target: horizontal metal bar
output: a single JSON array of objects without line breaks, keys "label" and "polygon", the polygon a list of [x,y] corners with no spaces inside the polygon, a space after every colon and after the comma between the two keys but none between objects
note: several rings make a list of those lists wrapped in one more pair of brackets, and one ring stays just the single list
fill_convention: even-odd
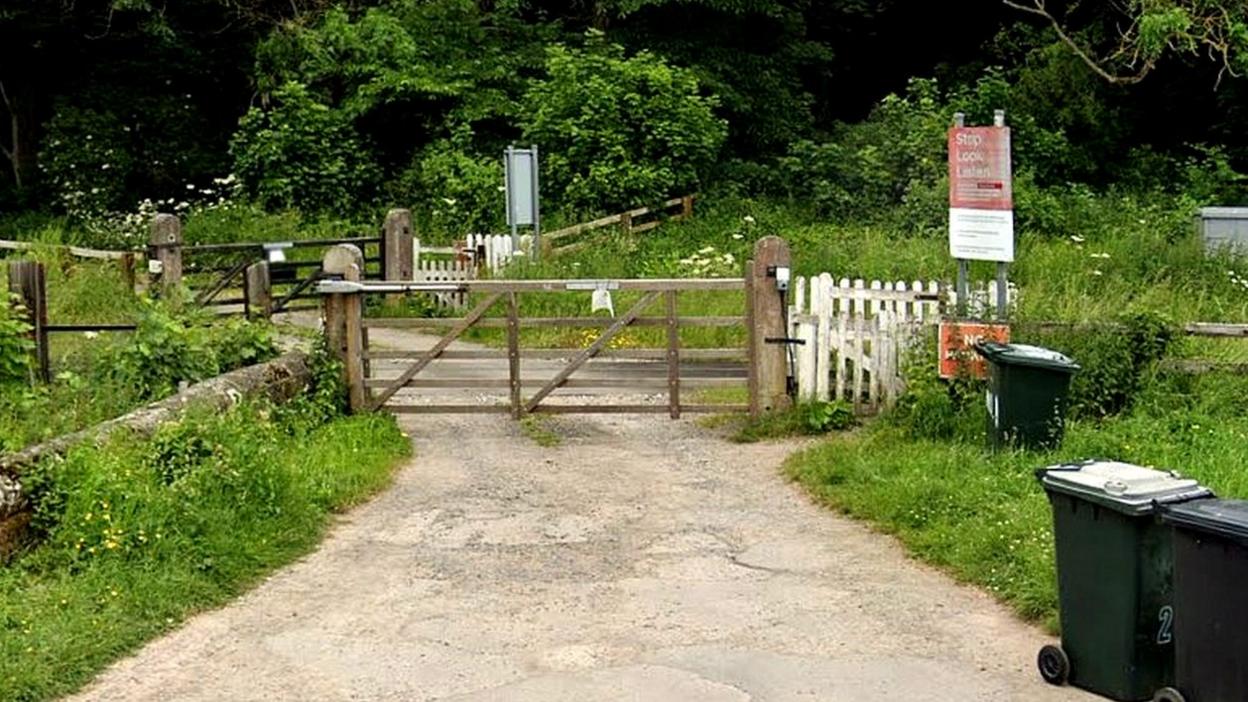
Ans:
[{"label": "horizontal metal bar", "polygon": [[[679,356],[682,364],[692,361],[744,362],[748,356],[744,349],[680,349]],[[611,359],[638,360],[667,360],[667,349],[605,349],[588,362],[592,365],[596,360]],[[507,359],[507,351],[501,350],[446,350],[439,356],[439,360],[472,360]],[[521,358],[552,360],[570,359],[579,353],[581,349],[525,349],[521,351]],[[416,359],[424,354],[426,350],[373,350],[365,353],[366,359]]]},{"label": "horizontal metal bar", "polygon": [[[605,328],[614,323],[615,319],[606,317],[536,317],[519,319],[521,328],[557,327],[596,328]],[[463,318],[367,318],[362,321],[367,328],[439,328],[453,326]],[[677,317],[677,324],[683,327],[731,327],[745,325],[745,316],[706,316],[704,317]],[[630,324],[631,327],[665,327],[669,321],[664,317],[639,317]],[[478,328],[504,328],[507,324],[507,319],[494,317],[479,320],[474,326]]]},{"label": "horizontal metal bar", "polygon": [[408,281],[369,281],[358,283],[343,281],[322,281],[317,290],[325,294],[427,292],[567,292],[570,285],[584,285],[590,290],[603,283],[615,284],[619,290],[647,291],[744,291],[744,278],[722,278],[678,279],[623,279],[606,281],[594,280],[469,280],[451,284]]},{"label": "horizontal metal bar", "polygon": [[185,253],[214,252],[262,250],[268,244],[279,243],[297,248],[318,247],[326,247],[341,244],[356,244],[361,245],[380,244],[380,237],[345,237],[332,239],[309,239],[284,242],[231,242],[184,245],[180,249]]},{"label": "horizontal metal bar", "polygon": [[43,331],[52,332],[123,332],[134,331],[138,326],[134,324],[50,324],[42,327]]}]

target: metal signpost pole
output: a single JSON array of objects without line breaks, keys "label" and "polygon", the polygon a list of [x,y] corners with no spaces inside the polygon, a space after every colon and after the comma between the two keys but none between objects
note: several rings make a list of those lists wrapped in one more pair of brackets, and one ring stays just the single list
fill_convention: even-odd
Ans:
[{"label": "metal signpost pole", "polygon": [[[1008,311],[1008,281],[1009,263],[1005,261],[998,261],[996,268],[997,294],[996,307],[997,319],[1002,321],[1006,319]],[[997,108],[994,112],[994,128],[1005,128],[1005,111]]]},{"label": "metal signpost pole", "polygon": [[[957,279],[955,291],[957,300],[956,309],[956,315],[960,318],[967,316],[967,303],[969,296],[969,260],[957,258]],[[965,126],[965,117],[964,113],[959,112],[954,114],[954,126],[959,129]]]},{"label": "metal signpost pole", "polygon": [[531,255],[534,261],[539,260],[541,255],[540,191],[539,182],[539,165],[538,146],[534,144],[530,146],[531,152],[531,162],[532,172],[531,176],[532,190],[533,225],[533,234]]},{"label": "metal signpost pole", "polygon": [[506,211],[507,223],[510,227],[513,252],[519,250],[519,239],[515,197],[515,190],[513,182],[514,146],[508,146],[505,152],[505,174],[504,184],[506,203]]}]

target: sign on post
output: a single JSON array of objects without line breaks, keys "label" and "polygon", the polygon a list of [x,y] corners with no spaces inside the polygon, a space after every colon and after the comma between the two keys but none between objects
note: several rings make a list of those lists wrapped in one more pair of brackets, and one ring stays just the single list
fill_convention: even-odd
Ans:
[{"label": "sign on post", "polygon": [[950,190],[949,238],[951,255],[956,259],[1010,262],[1014,261],[1014,228],[1012,186],[1010,129],[1004,126],[984,127],[967,127],[955,126],[948,131]]},{"label": "sign on post", "polygon": [[510,146],[505,150],[504,165],[504,187],[506,198],[506,209],[507,223],[511,230],[513,250],[520,251],[519,231],[519,226],[532,226],[534,230],[532,255],[536,258],[540,248],[540,220],[539,171],[538,148],[534,145],[527,149],[519,149]]},{"label": "sign on post", "polygon": [[973,322],[942,321],[939,326],[938,343],[939,365],[939,377],[946,379],[965,376],[981,379],[987,377],[987,363],[974,349],[974,345],[982,341],[991,341],[1001,343],[1010,343],[1010,329],[1009,325]]}]

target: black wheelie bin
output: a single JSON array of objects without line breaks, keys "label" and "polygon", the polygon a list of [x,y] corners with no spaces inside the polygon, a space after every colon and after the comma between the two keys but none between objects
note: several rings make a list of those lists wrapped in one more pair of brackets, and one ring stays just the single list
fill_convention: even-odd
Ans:
[{"label": "black wheelie bin", "polygon": [[976,345],[976,351],[988,361],[989,369],[988,388],[986,398],[989,415],[988,439],[993,447],[1015,446],[1032,449],[1049,449],[1060,445],[1064,432],[1064,419],[1071,376],[1080,370],[1078,364],[1061,353],[1036,346],[982,342]]},{"label": "black wheelie bin", "polygon": [[1118,701],[1150,701],[1157,691],[1172,685],[1174,664],[1171,541],[1169,531],[1155,516],[1159,506],[1210,497],[1211,492],[1194,481],[1171,473],[1119,462],[1092,460],[1040,469],[1037,474],[1051,502],[1053,514],[1062,646],[1045,646],[1037,656],[1041,677],[1053,684],[1069,684]]},{"label": "black wheelie bin", "polygon": [[1214,499],[1168,506],[1162,509],[1162,520],[1173,527],[1175,568],[1174,587],[1176,658],[1175,688],[1158,695],[1156,700],[1170,702],[1242,702],[1248,699],[1248,501]]}]

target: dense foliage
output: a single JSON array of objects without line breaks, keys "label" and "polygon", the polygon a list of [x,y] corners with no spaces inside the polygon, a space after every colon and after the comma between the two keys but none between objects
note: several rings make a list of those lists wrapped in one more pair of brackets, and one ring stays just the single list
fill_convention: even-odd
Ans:
[{"label": "dense foliage", "polygon": [[1047,189],[1069,187],[1183,190],[1196,202],[1235,203],[1243,196],[1237,175],[1248,155],[1248,115],[1241,109],[1248,19],[1242,4],[1215,0],[1138,0],[1108,4],[1031,0],[987,3],[971,16],[918,0],[695,0],[598,0],[594,2],[434,0],[364,0],[285,3],[268,0],[190,0],[169,8],[132,0],[52,3],[0,2],[0,115],[11,127],[0,140],[7,163],[0,181],[0,210],[22,205],[87,219],[151,207],[189,207],[222,194],[212,180],[236,176],[240,194],[266,208],[370,218],[385,206],[411,205],[429,230],[454,233],[501,228],[500,150],[530,140],[544,150],[545,211],[577,215],[652,201],[695,188],[780,193],[817,202],[825,216],[856,219],[902,205],[897,221],[928,229],[938,217],[943,159],[939,137],[955,109],[982,123],[994,108],[1005,108],[1016,133],[1020,201],[1042,200]]}]

